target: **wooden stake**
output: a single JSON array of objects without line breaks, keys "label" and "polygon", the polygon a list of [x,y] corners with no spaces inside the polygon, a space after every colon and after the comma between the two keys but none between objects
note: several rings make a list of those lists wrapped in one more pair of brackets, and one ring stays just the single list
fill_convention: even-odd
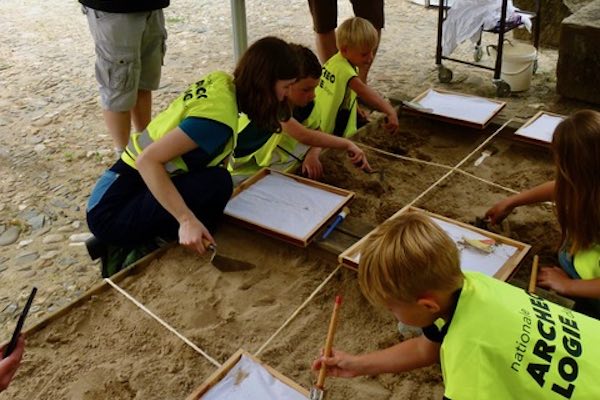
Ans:
[{"label": "wooden stake", "polygon": [[535,255],[533,259],[531,274],[528,291],[530,293],[535,293],[538,272],[539,256]]},{"label": "wooden stake", "polygon": [[[335,333],[337,325],[338,313],[342,301],[341,296],[336,296],[334,307],[328,330],[324,352],[324,356],[331,357],[332,352],[333,340]],[[322,363],[317,382],[316,387],[322,390],[324,386],[324,383],[326,375],[326,367],[325,363]]]}]

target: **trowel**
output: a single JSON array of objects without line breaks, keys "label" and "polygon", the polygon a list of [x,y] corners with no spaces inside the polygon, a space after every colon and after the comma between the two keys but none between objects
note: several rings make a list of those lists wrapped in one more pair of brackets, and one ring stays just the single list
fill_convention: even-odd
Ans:
[{"label": "trowel", "polygon": [[228,272],[245,271],[253,269],[257,266],[252,263],[246,261],[240,260],[219,254],[217,254],[217,246],[209,242],[205,241],[205,245],[211,253],[210,261],[213,266],[223,272]]}]

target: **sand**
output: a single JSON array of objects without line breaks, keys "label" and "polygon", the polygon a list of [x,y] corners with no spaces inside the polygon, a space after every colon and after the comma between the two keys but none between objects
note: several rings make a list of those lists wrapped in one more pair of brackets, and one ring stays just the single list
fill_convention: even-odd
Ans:
[{"label": "sand", "polygon": [[[99,174],[114,161],[110,142],[100,115],[93,69],[93,47],[86,22],[76,2],[2,0],[0,27],[9,39],[0,43],[0,174],[0,234],[15,225],[21,230],[15,242],[0,248],[0,333],[7,339],[31,284],[40,289],[26,326],[31,326],[79,296],[99,280],[99,267],[69,235],[86,233],[84,209],[90,191]],[[334,257],[298,248],[228,225],[217,234],[221,252],[257,263],[255,270],[225,273],[213,269],[206,258],[199,258],[182,249],[173,249],[139,273],[120,282],[124,288],[221,363],[241,346],[252,352],[260,351],[259,357],[308,388],[312,380],[308,366],[322,345],[334,295],[344,291],[345,299],[336,346],[351,351],[364,351],[388,346],[402,339],[391,316],[370,307],[359,294],[353,272],[339,270],[291,324],[269,339],[335,268]],[[25,398],[87,399],[182,398],[217,368],[111,289],[100,294],[30,337],[23,365],[10,389],[0,395],[0,399]],[[401,113],[399,132],[387,135],[375,123],[357,135],[377,173],[369,175],[353,169],[343,154],[332,152],[323,157],[326,175],[322,181],[357,192],[346,225],[360,227],[377,225],[415,199],[495,132],[496,126],[479,131]],[[405,1],[386,2],[386,27],[369,83],[387,97],[410,100],[432,86],[494,98],[495,91],[490,72],[446,62],[456,77],[450,84],[439,84],[434,59],[436,12]],[[461,169],[500,186],[494,186],[455,171],[413,205],[468,223],[512,190],[521,190],[551,179],[554,170],[548,149],[510,140],[503,131],[489,143],[497,152],[475,168],[476,153],[462,164]],[[161,110],[190,82],[215,69],[232,70],[230,11],[222,2],[178,0],[166,10],[169,46],[160,89],[154,95],[154,111]],[[331,380],[330,398],[439,399],[443,390],[439,368],[434,367],[406,374],[349,380]],[[588,105],[564,100],[555,94],[556,49],[540,49],[538,71],[528,92],[511,94],[498,120],[523,122],[541,109],[565,114]],[[313,38],[305,0],[259,2],[247,1],[249,42],[271,33],[313,47]],[[505,233],[534,247],[516,273],[515,284],[527,279],[532,254],[541,254],[542,264],[555,262],[558,228],[551,205],[522,207],[509,216]],[[465,43],[455,55],[469,60],[473,47]],[[350,2],[340,2],[340,19],[351,15]],[[438,164],[434,165],[397,158],[394,154]],[[496,37],[485,35],[488,44]]]}]

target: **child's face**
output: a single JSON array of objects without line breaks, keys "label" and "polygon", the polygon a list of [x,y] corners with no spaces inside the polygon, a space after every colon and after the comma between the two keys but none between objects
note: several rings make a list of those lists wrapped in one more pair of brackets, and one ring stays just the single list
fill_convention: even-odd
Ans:
[{"label": "child's face", "polygon": [[352,65],[356,66],[363,67],[371,64],[374,58],[373,48],[367,47],[346,47],[341,49],[342,54]]},{"label": "child's face", "polygon": [[291,85],[295,82],[295,79],[290,79],[288,80],[277,80],[275,86],[275,93],[277,98],[280,102],[282,101],[288,96]]},{"label": "child's face", "polygon": [[296,107],[303,107],[309,104],[315,97],[315,89],[318,85],[320,80],[310,77],[300,79],[300,80],[291,85],[289,93],[288,98],[292,105]]},{"label": "child's face", "polygon": [[404,324],[416,327],[425,327],[430,325],[438,318],[436,312],[426,305],[422,304],[420,301],[414,302],[403,302],[394,300],[390,300],[387,306],[397,319]]}]

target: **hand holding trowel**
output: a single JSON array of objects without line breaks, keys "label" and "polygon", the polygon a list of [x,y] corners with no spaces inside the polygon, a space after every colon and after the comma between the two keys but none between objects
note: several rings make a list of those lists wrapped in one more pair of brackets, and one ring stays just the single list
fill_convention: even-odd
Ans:
[{"label": "hand holding trowel", "polygon": [[253,269],[256,267],[255,264],[246,261],[240,260],[219,254],[217,254],[217,246],[205,239],[204,240],[204,244],[207,249],[211,252],[211,256],[210,261],[212,265],[218,269],[223,272],[227,272],[244,271]]}]

